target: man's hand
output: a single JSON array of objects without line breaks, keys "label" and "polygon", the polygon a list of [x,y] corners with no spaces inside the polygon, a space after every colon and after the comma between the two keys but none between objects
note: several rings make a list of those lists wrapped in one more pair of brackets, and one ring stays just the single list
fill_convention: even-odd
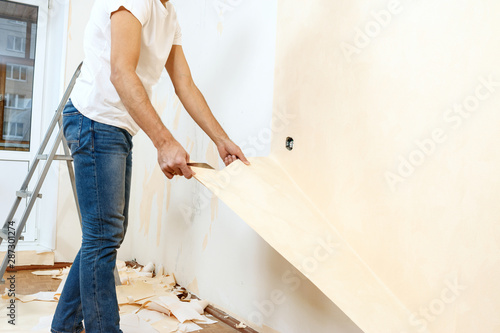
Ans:
[{"label": "man's hand", "polygon": [[224,162],[226,166],[227,166],[236,160],[239,159],[248,166],[250,163],[245,156],[239,147],[235,144],[228,138],[219,142],[218,142],[217,146],[220,156]]},{"label": "man's hand", "polygon": [[176,175],[183,176],[189,179],[195,174],[187,164],[190,160],[189,154],[185,150],[175,139],[170,141],[169,141],[158,148],[158,162],[162,171],[167,177],[168,179],[172,179]]}]

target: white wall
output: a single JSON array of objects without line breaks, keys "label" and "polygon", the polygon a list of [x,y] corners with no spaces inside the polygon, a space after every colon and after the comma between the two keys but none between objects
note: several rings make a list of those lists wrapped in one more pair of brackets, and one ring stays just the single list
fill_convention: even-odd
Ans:
[{"label": "white wall", "polygon": [[[78,251],[81,243],[81,231],[75,203],[67,169],[65,162],[61,162],[59,170],[59,194],[57,212],[56,230],[55,259],[56,262],[72,262]],[[69,13],[67,27],[67,33],[65,82],[66,87],[78,65],[84,59],[83,44],[83,36],[85,27],[92,7],[93,1],[81,1],[69,0]]]},{"label": "white wall", "polygon": [[[195,180],[175,179],[171,182],[161,174],[156,162],[156,150],[142,131],[134,139],[134,165],[129,229],[119,254],[120,259],[136,258],[141,263],[152,262],[165,265],[167,271],[175,273],[178,282],[244,321],[251,321],[259,313],[263,314],[263,326],[257,329],[262,332],[360,332],[358,328],[328,299],[263,240],[234,213]],[[277,5],[275,0],[234,1],[216,0],[183,0],[174,2],[183,30],[183,46],[195,80],[215,114],[231,138],[252,156],[269,154],[271,137],[263,135],[262,129],[270,127],[272,108]],[[214,146],[189,117],[175,96],[166,73],[156,87],[152,101],[167,126],[196,161],[205,161],[214,166],[223,167]],[[56,261],[71,261],[78,250],[79,240],[78,222],[66,173],[62,167],[61,174]],[[71,74],[82,56],[81,37],[90,5],[72,1],[67,75]],[[277,289],[283,291],[285,303],[270,307],[269,300]]]}]

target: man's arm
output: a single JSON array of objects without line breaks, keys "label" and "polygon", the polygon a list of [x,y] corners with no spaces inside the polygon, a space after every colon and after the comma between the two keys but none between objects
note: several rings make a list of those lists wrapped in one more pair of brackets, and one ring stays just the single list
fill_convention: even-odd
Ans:
[{"label": "man's arm", "polygon": [[170,55],[165,66],[174,86],[176,93],[186,110],[195,121],[213,141],[217,146],[220,155],[226,165],[228,165],[237,159],[241,160],[246,164],[250,164],[239,147],[230,140],[228,136],[213,115],[205,99],[193,81],[190,70],[182,49],[181,45],[173,45]]},{"label": "man's arm", "polygon": [[171,180],[174,174],[183,175],[188,179],[192,177],[193,172],[187,164],[189,160],[189,155],[166,128],[152,105],[142,83],[136,73],[140,52],[142,27],[139,21],[127,10],[122,7],[111,15],[111,75],[110,79],[117,91],[124,105],[134,120],[150,138],[158,151],[158,162],[163,172]]}]

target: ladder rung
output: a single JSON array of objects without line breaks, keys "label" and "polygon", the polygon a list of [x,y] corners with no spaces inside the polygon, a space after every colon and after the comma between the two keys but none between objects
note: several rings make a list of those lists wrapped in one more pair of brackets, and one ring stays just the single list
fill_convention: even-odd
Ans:
[{"label": "ladder rung", "polygon": [[[67,160],[71,161],[74,159],[71,156],[67,155],[55,155],[54,158],[54,160]],[[46,160],[48,159],[48,155],[44,154],[45,155],[37,155],[37,159],[42,160]]]},{"label": "ladder rung", "polygon": [[[4,240],[8,241],[9,236],[4,232],[4,229],[0,229],[0,238],[4,239]],[[19,238],[19,240],[24,240],[24,235],[21,235]]]},{"label": "ladder rung", "polygon": [[[33,192],[29,191],[16,191],[16,193],[17,197],[22,198],[27,198],[32,196]],[[42,198],[42,194],[40,192],[37,197],[40,198]]]}]

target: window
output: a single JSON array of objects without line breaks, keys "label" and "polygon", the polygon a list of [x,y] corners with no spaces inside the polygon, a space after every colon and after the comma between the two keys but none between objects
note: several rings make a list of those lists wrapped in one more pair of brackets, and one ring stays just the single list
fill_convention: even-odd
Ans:
[{"label": "window", "polygon": [[19,3],[14,1],[0,0],[0,95],[5,99],[0,105],[0,151],[6,150],[13,151],[30,151],[33,89],[35,68],[35,57],[37,46],[38,23],[39,17],[39,5],[27,4],[35,2],[41,4],[43,0],[25,0],[29,3]]},{"label": "window", "polygon": [[26,66],[11,64],[7,64],[6,67],[6,78],[8,79],[22,81],[26,81],[27,75],[27,71],[28,67]]},{"label": "window", "polygon": [[23,137],[24,123],[18,122],[7,122],[5,123],[4,124],[4,137],[10,137],[10,139],[22,139]]},{"label": "window", "polygon": [[7,41],[7,50],[11,51],[24,52],[25,52],[25,46],[26,42],[25,38],[11,35],[9,35]]},{"label": "window", "polygon": [[23,129],[24,125],[23,123],[19,123],[15,122],[17,123],[13,123],[13,127],[12,125],[10,131],[12,133],[10,134],[19,138],[22,138],[23,136]]},{"label": "window", "polygon": [[17,20],[8,20],[9,23],[13,24],[22,25],[26,26],[26,22]]},{"label": "window", "polygon": [[[52,36],[66,35],[69,1],[33,0],[0,0],[0,174],[5,175],[0,182],[0,198],[8,198],[19,189],[19,181],[25,177],[31,166],[30,162],[35,156],[44,134],[47,129],[44,120],[52,114],[51,105],[56,105],[59,100],[57,94],[44,95],[45,75],[52,76],[49,88],[57,87],[64,82],[62,75],[65,67],[56,58],[64,62],[65,56],[60,51],[66,38],[52,38]],[[55,216],[57,207],[57,192],[53,191],[44,200],[43,205],[37,204],[21,234],[25,239],[17,245],[32,250],[40,244],[47,245],[53,242],[51,233],[38,233],[38,225],[53,224],[50,217]],[[0,212],[8,212],[11,204],[10,200],[0,200]],[[57,177],[47,177],[44,186],[57,187]],[[0,248],[6,248],[3,242]],[[22,209],[17,211],[22,215]]]},{"label": "window", "polygon": [[9,108],[24,109],[27,105],[25,95],[15,94],[6,94],[5,99],[5,106]]}]

